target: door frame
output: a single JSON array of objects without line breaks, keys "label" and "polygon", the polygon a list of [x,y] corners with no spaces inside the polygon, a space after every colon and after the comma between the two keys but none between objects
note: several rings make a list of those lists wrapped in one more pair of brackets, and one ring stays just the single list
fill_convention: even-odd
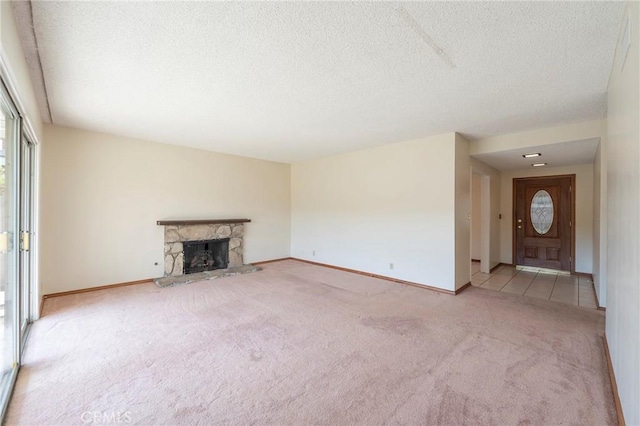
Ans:
[{"label": "door frame", "polygon": [[576,174],[565,174],[563,175],[554,175],[538,176],[513,178],[512,185],[512,223],[511,227],[512,239],[512,264],[517,267],[516,258],[517,260],[516,245],[517,232],[515,232],[516,216],[516,195],[517,181],[524,180],[540,180],[558,178],[571,178],[570,191],[570,198],[571,212],[570,216],[571,224],[570,230],[571,246],[571,253],[570,272],[575,274],[575,267],[576,261],[575,250],[576,246],[575,242],[576,228],[576,200],[575,196],[576,192]]}]

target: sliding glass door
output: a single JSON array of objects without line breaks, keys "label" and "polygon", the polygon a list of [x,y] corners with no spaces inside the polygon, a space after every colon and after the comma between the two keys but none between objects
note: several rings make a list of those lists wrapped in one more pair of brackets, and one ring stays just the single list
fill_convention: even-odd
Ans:
[{"label": "sliding glass door", "polygon": [[0,86],[0,154],[0,317],[2,324],[0,331],[0,392],[3,412],[17,373],[19,340],[18,335],[18,304],[20,295],[18,290],[17,275],[17,268],[18,258],[16,254],[15,238],[17,234],[17,220],[18,206],[17,201],[18,183],[16,165],[19,136],[19,117],[4,88]]},{"label": "sliding glass door", "polygon": [[32,240],[34,219],[35,147],[22,129],[22,120],[4,85],[0,82],[0,323],[0,423],[2,421],[21,360],[21,352],[27,337],[30,322],[33,317],[31,308],[35,305],[35,298],[33,274],[34,268],[32,257]]}]

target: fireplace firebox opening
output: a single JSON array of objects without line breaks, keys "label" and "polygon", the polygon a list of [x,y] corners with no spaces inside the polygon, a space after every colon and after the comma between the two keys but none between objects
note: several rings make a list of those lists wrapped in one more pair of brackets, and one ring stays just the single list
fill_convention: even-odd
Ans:
[{"label": "fireplace firebox opening", "polygon": [[229,257],[229,244],[230,238],[225,238],[221,239],[192,241],[183,241],[184,253],[184,274],[188,274],[219,269],[224,269],[228,267]]}]

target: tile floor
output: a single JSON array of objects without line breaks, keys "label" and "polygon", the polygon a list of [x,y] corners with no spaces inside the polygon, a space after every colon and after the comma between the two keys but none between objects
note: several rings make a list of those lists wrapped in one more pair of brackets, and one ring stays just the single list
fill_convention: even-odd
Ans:
[{"label": "tile floor", "polygon": [[501,265],[490,274],[480,273],[480,263],[473,261],[471,265],[472,272],[471,285],[491,290],[550,300],[584,307],[597,308],[593,285],[591,277],[574,275],[565,275],[535,268],[528,268],[521,270],[509,265]]}]

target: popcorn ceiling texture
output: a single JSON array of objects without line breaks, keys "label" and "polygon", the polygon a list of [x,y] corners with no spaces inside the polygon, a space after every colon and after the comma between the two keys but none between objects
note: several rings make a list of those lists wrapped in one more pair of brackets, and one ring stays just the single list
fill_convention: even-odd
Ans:
[{"label": "popcorn ceiling texture", "polygon": [[[160,2],[33,2],[33,23],[54,124],[277,161],[290,162],[453,131],[479,137],[602,118],[605,112],[605,94],[624,2],[459,2],[385,3],[354,2],[334,3]],[[22,27],[28,22],[17,14]]]}]

